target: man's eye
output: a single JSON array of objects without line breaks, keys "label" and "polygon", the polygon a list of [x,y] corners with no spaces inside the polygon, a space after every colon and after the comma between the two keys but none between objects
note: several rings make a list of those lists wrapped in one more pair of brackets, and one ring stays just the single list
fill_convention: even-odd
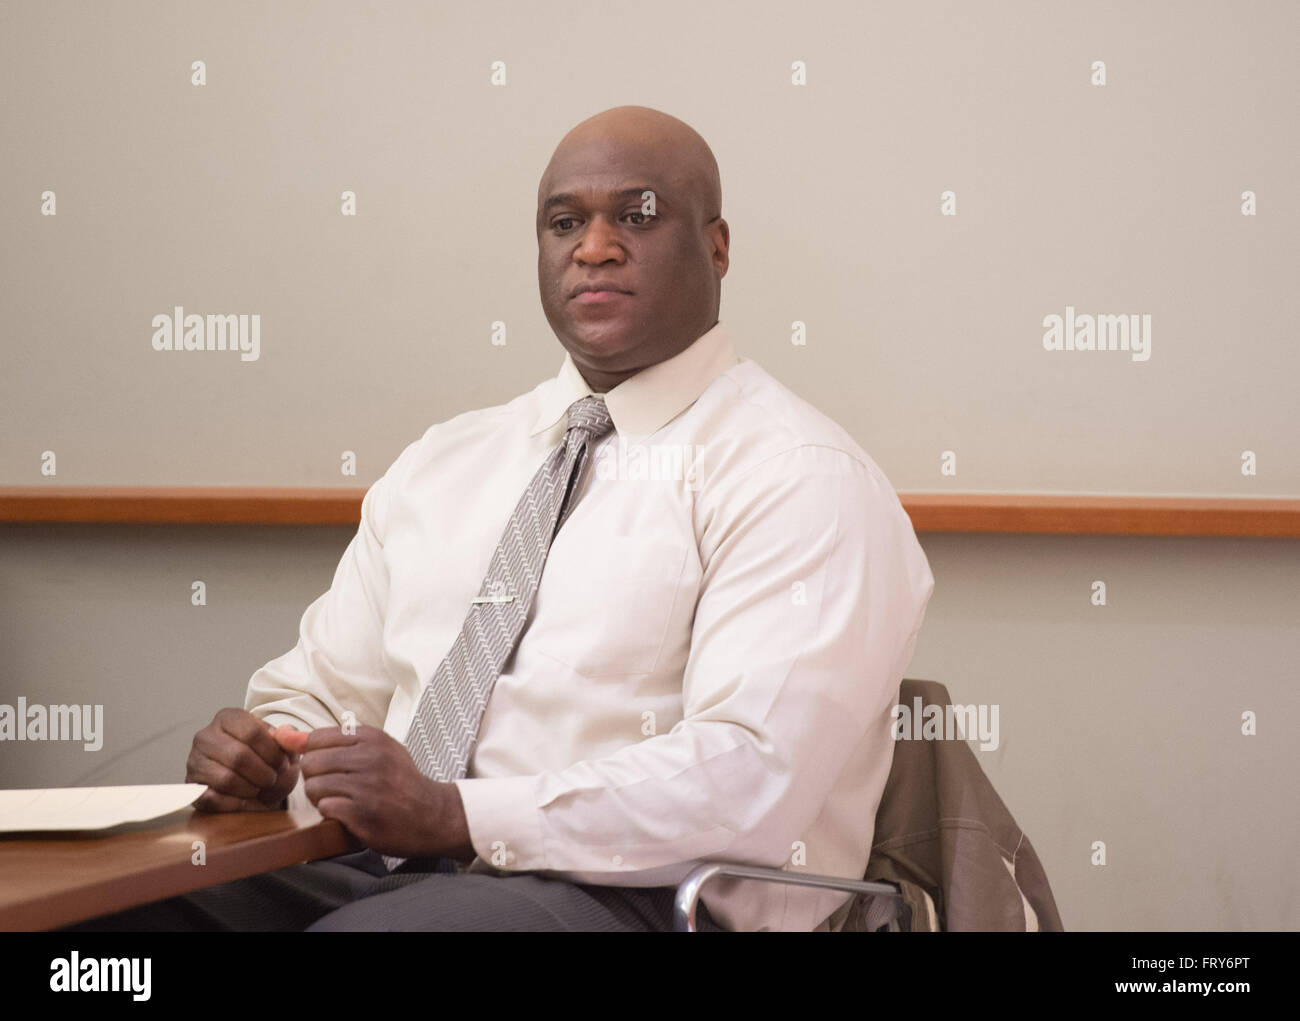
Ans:
[{"label": "man's eye", "polygon": [[635,225],[640,225],[648,220],[647,215],[639,211],[635,211],[628,214],[628,216],[641,217],[640,221],[634,221]]},{"label": "man's eye", "polygon": [[562,224],[571,223],[574,218],[570,217],[562,217],[552,222],[552,229],[567,229],[561,226]]}]

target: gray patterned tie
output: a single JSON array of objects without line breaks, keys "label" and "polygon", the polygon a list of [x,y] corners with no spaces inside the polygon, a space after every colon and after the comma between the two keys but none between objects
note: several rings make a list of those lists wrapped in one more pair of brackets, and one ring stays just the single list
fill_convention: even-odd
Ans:
[{"label": "gray patterned tie", "polygon": [[[518,503],[497,546],[478,597],[474,599],[458,637],[422,693],[405,742],[418,769],[425,776],[444,783],[463,778],[492,687],[520,637],[532,605],[552,539],[571,508],[568,496],[578,488],[589,447],[613,427],[603,397],[587,396],[570,406],[565,441],[554,449],[533,478]],[[407,859],[381,856],[390,871]]]}]

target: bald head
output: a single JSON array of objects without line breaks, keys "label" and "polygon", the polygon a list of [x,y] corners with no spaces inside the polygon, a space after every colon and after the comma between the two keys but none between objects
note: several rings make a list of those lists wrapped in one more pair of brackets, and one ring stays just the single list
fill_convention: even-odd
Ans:
[{"label": "bald head", "polygon": [[607,390],[640,371],[681,352],[718,322],[721,280],[728,267],[729,228],[721,214],[721,186],[717,163],[706,141],[680,119],[644,106],[620,106],[599,113],[574,126],[559,142],[539,182],[537,213],[539,287],[547,320],[594,391]]},{"label": "bald head", "polygon": [[539,184],[539,210],[553,178],[557,162],[561,167],[573,153],[591,145],[616,145],[628,150],[642,149],[655,150],[666,156],[680,171],[679,180],[695,194],[707,222],[721,215],[721,185],[717,162],[707,142],[690,126],[676,117],[646,106],[626,105],[605,110],[579,123],[564,136],[556,148]]}]

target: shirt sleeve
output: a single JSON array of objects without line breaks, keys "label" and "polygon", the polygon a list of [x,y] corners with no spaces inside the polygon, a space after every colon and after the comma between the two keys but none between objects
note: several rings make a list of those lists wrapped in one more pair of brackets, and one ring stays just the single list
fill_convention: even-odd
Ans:
[{"label": "shirt sleeve", "polygon": [[710,502],[697,504],[703,571],[683,684],[683,719],[669,731],[622,748],[614,754],[531,776],[458,779],[474,849],[493,868],[565,872],[576,881],[615,885],[658,885],[678,882],[694,861],[712,859],[780,867],[791,855],[792,844],[814,820],[868,731],[887,733],[887,717],[915,643],[933,580],[906,513],[880,471],[833,447],[802,446],[774,456],[747,471]]},{"label": "shirt sleeve", "polygon": [[255,671],[249,682],[243,707],[271,725],[289,724],[304,730],[343,725],[345,711],[352,712],[358,725],[383,726],[395,685],[389,676],[383,659],[382,636],[389,581],[381,537],[393,472],[399,462],[367,490],[362,502],[360,524],[338,564],[330,588],[307,607],[301,619],[296,647]]}]

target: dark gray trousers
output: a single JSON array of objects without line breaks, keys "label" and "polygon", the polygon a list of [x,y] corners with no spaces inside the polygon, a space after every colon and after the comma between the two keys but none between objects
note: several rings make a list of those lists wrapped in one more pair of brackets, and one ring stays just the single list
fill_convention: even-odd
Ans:
[{"label": "dark gray trousers", "polygon": [[[67,932],[129,931],[672,931],[673,887],[638,888],[583,885],[527,874],[501,876],[457,872],[450,859],[414,859],[389,874],[379,854],[365,850],[212,886],[57,930]],[[699,931],[723,931],[700,902],[695,920]]]}]

